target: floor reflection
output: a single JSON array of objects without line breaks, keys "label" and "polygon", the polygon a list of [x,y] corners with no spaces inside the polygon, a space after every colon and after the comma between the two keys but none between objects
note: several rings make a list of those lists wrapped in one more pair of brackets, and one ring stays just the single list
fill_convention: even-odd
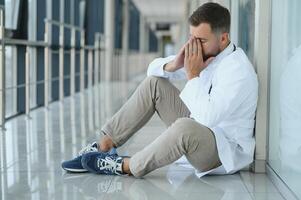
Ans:
[{"label": "floor reflection", "polygon": [[[40,108],[35,110],[30,113],[30,118],[22,115],[6,122],[6,131],[2,131],[0,139],[1,177],[1,199],[33,199],[47,198],[52,199],[55,195],[60,194],[67,199],[71,199],[68,194],[69,189],[64,186],[61,175],[63,174],[60,165],[61,161],[75,156],[81,147],[86,145],[90,141],[98,137],[97,132],[100,127],[109,117],[113,115],[135,88],[137,83],[119,83],[105,83],[87,90],[83,93],[77,94],[73,97],[67,98],[62,102],[57,102],[50,104],[49,108]],[[123,95],[119,95],[117,91],[120,90],[120,84],[123,88]]]},{"label": "floor reflection", "polygon": [[[221,200],[252,199],[239,174],[231,176],[224,176],[206,177],[200,180],[194,174],[193,170],[180,167],[174,164],[151,173],[142,179],[135,179],[131,177],[105,176],[87,173],[77,174],[69,174],[62,170],[60,166],[62,160],[69,159],[75,156],[79,150],[89,142],[93,141],[99,137],[99,129],[120,107],[134,90],[138,83],[114,83],[105,83],[84,92],[73,97],[67,98],[62,102],[51,103],[48,109],[42,108],[30,112],[31,119],[21,116],[8,121],[6,125],[7,130],[0,135],[0,164],[1,168],[0,187],[0,195],[2,200],[27,199],[35,200],[40,199],[80,200],[85,199],[183,199],[216,199]],[[148,124],[118,151],[121,154],[131,155],[141,149],[160,134],[166,128],[156,115]]]}]

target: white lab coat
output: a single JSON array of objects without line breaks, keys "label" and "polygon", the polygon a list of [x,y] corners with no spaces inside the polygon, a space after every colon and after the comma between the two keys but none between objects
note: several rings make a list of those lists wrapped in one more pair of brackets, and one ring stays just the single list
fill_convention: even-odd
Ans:
[{"label": "white lab coat", "polygon": [[[206,172],[201,172],[196,169],[196,176],[201,177],[207,174],[232,174],[252,163],[255,145],[255,140],[253,134],[255,114],[258,96],[258,83],[257,76],[252,65],[242,49],[238,48],[234,51],[235,47],[231,42],[209,65],[208,67],[201,72],[199,76],[188,81],[179,96],[191,112],[190,117],[194,119],[201,124],[206,126],[212,130],[216,139],[218,154],[222,164],[221,166]],[[164,77],[170,79],[186,79],[185,67],[173,72],[167,72],[163,70],[163,66],[167,63],[173,60],[176,56],[170,56],[165,58],[158,58],[151,62],[147,71],[147,76],[153,76]],[[177,161],[183,165],[192,167],[187,161],[185,157],[183,157]],[[210,85],[212,84],[212,88],[209,95]]]}]

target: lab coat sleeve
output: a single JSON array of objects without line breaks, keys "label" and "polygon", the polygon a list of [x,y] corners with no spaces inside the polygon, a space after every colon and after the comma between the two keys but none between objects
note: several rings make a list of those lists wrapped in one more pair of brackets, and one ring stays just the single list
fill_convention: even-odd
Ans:
[{"label": "lab coat sleeve", "polygon": [[248,88],[248,85],[253,85],[250,82],[250,78],[245,74],[239,74],[239,67],[231,67],[225,66],[221,71],[216,74],[216,83],[212,87],[211,93],[209,95],[209,89],[204,87],[204,85],[199,77],[194,78],[188,81],[180,94],[180,97],[191,112],[191,117],[200,123],[210,128],[214,127],[217,125],[235,110],[243,101],[247,96],[251,88]]},{"label": "lab coat sleeve", "polygon": [[177,70],[174,72],[168,72],[163,69],[164,65],[175,59],[176,56],[168,56],[170,57],[162,58],[158,58],[152,61],[149,65],[147,71],[147,76],[154,76],[161,77],[173,80],[177,80],[186,79],[186,73],[184,67],[180,68],[182,69]]}]

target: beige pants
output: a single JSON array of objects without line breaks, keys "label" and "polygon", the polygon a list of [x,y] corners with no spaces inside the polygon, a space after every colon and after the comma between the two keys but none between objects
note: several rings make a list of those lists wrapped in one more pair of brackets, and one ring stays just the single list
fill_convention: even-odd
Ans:
[{"label": "beige pants", "polygon": [[180,91],[166,79],[152,76],[145,79],[138,87],[134,93],[115,115],[103,126],[102,131],[106,135],[110,136],[112,140],[117,147],[123,144],[136,132],[146,124],[156,111],[168,128],[150,144],[146,146],[143,150],[133,155],[130,160],[130,170],[135,177],[140,177],[156,169],[172,163],[185,155],[192,166],[202,171],[206,171],[221,165],[218,155],[215,138],[211,130],[197,122],[193,119],[189,118],[190,112],[182,101],[179,96]]}]

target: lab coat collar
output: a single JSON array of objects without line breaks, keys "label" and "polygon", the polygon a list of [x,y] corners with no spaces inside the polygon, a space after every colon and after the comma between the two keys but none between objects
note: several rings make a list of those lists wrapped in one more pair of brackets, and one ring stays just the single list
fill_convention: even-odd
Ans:
[{"label": "lab coat collar", "polygon": [[236,47],[235,46],[231,41],[226,48],[216,56],[212,62],[210,63],[206,69],[207,70],[215,68],[222,59],[229,55],[234,51]]},{"label": "lab coat collar", "polygon": [[216,56],[215,60],[221,60],[230,54],[234,51],[234,45],[231,41],[228,46],[221,52]]}]

